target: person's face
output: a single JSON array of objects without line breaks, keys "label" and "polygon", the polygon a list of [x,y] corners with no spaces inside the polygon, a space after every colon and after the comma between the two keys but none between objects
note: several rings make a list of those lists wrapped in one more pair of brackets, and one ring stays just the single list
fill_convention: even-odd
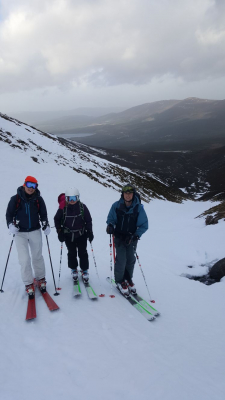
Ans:
[{"label": "person's face", "polygon": [[30,195],[31,195],[35,192],[36,188],[31,187],[27,187],[26,183],[25,185],[24,189],[25,187],[25,192]]},{"label": "person's face", "polygon": [[124,192],[124,198],[125,202],[129,202],[128,203],[132,201],[133,197],[133,192],[131,192],[127,191],[129,192]]},{"label": "person's face", "polygon": [[68,202],[69,204],[73,205],[77,203],[77,201],[72,200]]}]

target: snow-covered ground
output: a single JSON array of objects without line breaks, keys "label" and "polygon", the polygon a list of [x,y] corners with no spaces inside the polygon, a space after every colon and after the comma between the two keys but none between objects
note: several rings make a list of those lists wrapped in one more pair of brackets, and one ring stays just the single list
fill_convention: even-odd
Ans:
[{"label": "snow-covered ground", "polygon": [[[5,211],[10,197],[15,194],[18,186],[22,185],[27,174],[38,178],[40,191],[47,205],[50,223],[54,225],[53,219],[58,207],[57,196],[69,186],[74,185],[80,190],[82,200],[88,207],[92,215],[95,236],[93,246],[101,283],[100,287],[89,245],[91,282],[99,295],[102,291],[106,296],[95,301],[89,300],[83,287],[81,298],[74,298],[72,281],[67,265],[66,248],[63,249],[60,296],[54,298],[61,310],[50,313],[38,292],[36,297],[37,319],[29,322],[25,321],[27,301],[20,275],[16,249],[13,245],[3,288],[5,293],[0,293],[0,349],[1,353],[0,374],[0,391],[2,400],[23,400],[29,396],[34,400],[44,398],[57,400],[64,399],[148,400],[223,400],[225,396],[224,370],[225,366],[225,352],[224,348],[225,326],[224,314],[225,310],[225,278],[219,283],[209,286],[184,278],[182,274],[204,274],[207,270],[207,264],[224,257],[224,220],[215,225],[206,227],[203,219],[194,218],[208,208],[210,204],[189,201],[179,204],[156,200],[144,205],[149,219],[149,229],[139,242],[137,251],[152,297],[156,301],[155,306],[162,314],[155,321],[149,322],[124,299],[117,292],[114,299],[110,298],[110,287],[105,278],[110,275],[109,237],[105,232],[107,214],[112,203],[120,196],[114,189],[105,187],[72,169],[69,162],[64,165],[56,163],[50,153],[43,162],[37,163],[31,159],[31,154],[37,157],[37,149],[24,151],[0,142],[0,167],[2,190],[0,201],[1,281],[11,241],[5,222]],[[60,245],[53,227],[49,240],[55,276],[58,284]],[[49,294],[53,295],[54,287],[45,237],[43,235],[43,252],[46,264]],[[148,300],[148,295],[140,269],[136,263],[134,279],[139,293]],[[50,151],[45,137],[32,134],[31,140]],[[59,149],[56,143],[51,146],[51,152],[57,153]]]}]

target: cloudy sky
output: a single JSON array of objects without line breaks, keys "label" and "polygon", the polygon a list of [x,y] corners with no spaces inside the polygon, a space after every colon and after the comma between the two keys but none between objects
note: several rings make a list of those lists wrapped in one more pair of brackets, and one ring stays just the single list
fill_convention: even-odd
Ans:
[{"label": "cloudy sky", "polygon": [[79,107],[116,107],[130,107],[140,104],[164,99],[194,97],[217,99],[224,99],[225,77],[225,0],[0,0],[0,112],[71,109]]}]

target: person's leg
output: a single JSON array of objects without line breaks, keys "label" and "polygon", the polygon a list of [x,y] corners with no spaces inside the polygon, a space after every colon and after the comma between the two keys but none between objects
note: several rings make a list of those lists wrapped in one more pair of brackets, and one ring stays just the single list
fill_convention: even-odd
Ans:
[{"label": "person's leg", "polygon": [[71,270],[76,270],[78,265],[77,256],[77,252],[76,243],[73,241],[72,243],[71,240],[66,240],[65,243],[67,247],[68,251],[67,257],[68,255],[68,268],[73,269]]},{"label": "person's leg", "polygon": [[124,277],[126,262],[126,248],[122,242],[117,238],[115,238],[116,258],[115,260],[114,273],[116,283],[121,283],[124,281]]},{"label": "person's leg", "polygon": [[33,274],[31,264],[31,259],[29,251],[28,240],[28,233],[24,232],[18,232],[15,236],[15,241],[18,254],[19,263],[21,267],[21,276],[23,281],[25,285],[29,285],[33,283]]},{"label": "person's leg", "polygon": [[129,281],[132,280],[133,276],[134,267],[136,260],[136,253],[137,241],[133,242],[132,241],[130,245],[126,247],[126,262],[125,269],[124,278]]},{"label": "person's leg", "polygon": [[30,248],[32,260],[32,267],[33,265],[35,279],[38,281],[44,278],[46,273],[44,259],[42,253],[42,236],[41,229],[39,229],[28,233],[28,241]]},{"label": "person's leg", "polygon": [[82,236],[76,239],[76,242],[78,251],[78,255],[80,263],[80,267],[82,271],[87,271],[89,268],[89,262],[87,248],[87,239],[86,235],[82,235]]}]

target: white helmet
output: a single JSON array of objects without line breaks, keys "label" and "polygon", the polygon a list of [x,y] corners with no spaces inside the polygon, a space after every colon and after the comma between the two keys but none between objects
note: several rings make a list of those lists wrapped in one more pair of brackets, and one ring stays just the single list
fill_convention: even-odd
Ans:
[{"label": "white helmet", "polygon": [[79,199],[80,195],[79,191],[78,189],[74,187],[72,187],[68,188],[65,192],[65,195],[66,197],[71,196],[77,196]]}]

